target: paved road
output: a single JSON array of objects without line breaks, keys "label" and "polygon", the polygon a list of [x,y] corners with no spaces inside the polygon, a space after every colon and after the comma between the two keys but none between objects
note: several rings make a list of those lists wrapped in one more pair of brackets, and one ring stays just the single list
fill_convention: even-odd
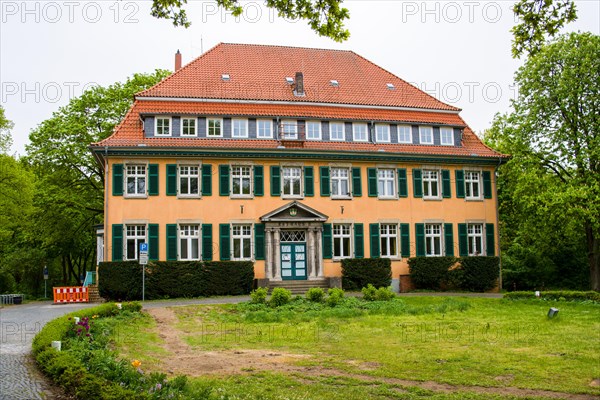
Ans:
[{"label": "paved road", "polygon": [[36,369],[31,352],[31,344],[34,337],[46,323],[64,314],[84,308],[93,306],[93,304],[71,304],[55,305],[50,302],[35,302],[30,304],[9,306],[0,309],[0,377],[0,400],[31,400],[56,398],[56,391],[42,374]]}]

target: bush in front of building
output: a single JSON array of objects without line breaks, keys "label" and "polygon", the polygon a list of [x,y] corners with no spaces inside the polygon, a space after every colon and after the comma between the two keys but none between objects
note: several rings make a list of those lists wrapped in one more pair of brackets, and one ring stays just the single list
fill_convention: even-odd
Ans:
[{"label": "bush in front of building", "polygon": [[541,291],[539,297],[537,297],[535,291],[516,291],[504,294],[504,298],[514,300],[533,300],[535,299],[547,301],[549,300],[556,301],[592,302],[596,303],[600,303],[600,293],[593,291]]},{"label": "bush in front of building", "polygon": [[[250,293],[254,278],[254,267],[252,262],[246,261],[216,261],[204,262],[161,261],[149,263],[146,267],[145,276],[145,299],[152,299],[186,297],[198,297],[224,295],[238,295]],[[136,261],[125,261],[121,262],[102,262],[99,267],[99,289],[101,297],[114,300],[138,300],[142,298],[142,268]]]},{"label": "bush in front of building", "polygon": [[447,257],[416,257],[408,259],[411,280],[417,289],[442,290],[454,289],[479,292],[489,290],[496,286],[499,275],[499,258],[482,256],[464,257],[457,258],[449,256]]},{"label": "bush in front of building", "polygon": [[315,303],[322,303],[325,297],[325,293],[323,289],[318,287],[314,287],[316,288],[311,288],[307,291],[305,296],[307,300],[308,300]]},{"label": "bush in front of building", "polygon": [[285,305],[291,302],[292,298],[292,294],[290,290],[283,288],[274,288],[271,294],[271,297],[269,301],[269,305],[273,307],[280,307]]},{"label": "bush in front of building", "polygon": [[376,287],[389,287],[391,284],[391,263],[390,259],[384,258],[356,258],[352,259],[342,259],[342,286],[344,290],[353,291],[358,291],[370,284]]},{"label": "bush in front of building", "polygon": [[265,287],[259,287],[251,292],[250,295],[251,299],[251,303],[256,304],[265,304],[268,293],[268,289]]}]

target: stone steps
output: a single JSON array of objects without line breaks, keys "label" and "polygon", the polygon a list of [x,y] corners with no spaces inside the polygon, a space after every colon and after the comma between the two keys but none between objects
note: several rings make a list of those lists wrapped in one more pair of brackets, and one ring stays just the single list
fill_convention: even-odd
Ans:
[{"label": "stone steps", "polygon": [[88,302],[91,303],[101,303],[105,301],[99,294],[99,290],[97,284],[91,284],[93,285],[88,285]]},{"label": "stone steps", "polygon": [[275,288],[280,287],[285,288],[291,291],[295,295],[303,295],[311,288],[319,287],[326,291],[329,287],[329,279],[325,278],[326,279],[311,280],[291,281],[287,280],[279,281],[269,281],[269,293]]}]

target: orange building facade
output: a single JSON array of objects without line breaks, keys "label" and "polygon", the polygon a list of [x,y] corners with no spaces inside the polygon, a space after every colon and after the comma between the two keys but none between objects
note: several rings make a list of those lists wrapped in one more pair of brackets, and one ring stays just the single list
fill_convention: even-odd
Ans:
[{"label": "orange building facade", "polygon": [[263,282],[318,281],[341,277],[341,261],[346,258],[386,257],[392,260],[393,287],[400,290],[401,277],[408,275],[407,258],[417,256],[472,255],[498,255],[495,170],[506,158],[484,145],[462,120],[458,109],[433,98],[353,52],[270,46],[220,44],[150,89],[137,94],[133,106],[111,137],[90,146],[105,172],[105,208],[103,260],[138,260],[140,243],[148,243],[150,260],[253,260],[256,278]]}]

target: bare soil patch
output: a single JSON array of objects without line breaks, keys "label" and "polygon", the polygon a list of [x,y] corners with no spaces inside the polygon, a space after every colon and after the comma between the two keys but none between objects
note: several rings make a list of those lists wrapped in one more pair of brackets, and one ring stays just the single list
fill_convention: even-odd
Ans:
[{"label": "bare soil patch", "polygon": [[[289,373],[302,382],[309,380],[334,376],[355,379],[376,384],[385,383],[401,387],[417,387],[428,390],[445,393],[468,392],[495,395],[510,395],[518,397],[541,397],[551,399],[580,400],[599,400],[596,395],[562,393],[545,390],[526,389],[506,386],[500,387],[493,387],[454,385],[429,381],[417,381],[393,378],[378,377],[316,366],[297,366],[295,362],[312,356],[277,351],[245,349],[239,350],[200,351],[189,346],[182,338],[185,332],[176,328],[177,315],[170,308],[155,308],[146,310],[156,320],[158,334],[165,341],[163,346],[171,355],[162,358],[161,369],[172,375],[181,374],[193,377],[212,375],[224,375],[247,374],[258,371],[271,371],[279,373]],[[349,364],[364,372],[374,371],[380,367],[380,363],[349,360]],[[509,384],[515,376],[507,375],[494,377],[496,381],[502,384]],[[590,385],[594,385],[595,379]]]}]

